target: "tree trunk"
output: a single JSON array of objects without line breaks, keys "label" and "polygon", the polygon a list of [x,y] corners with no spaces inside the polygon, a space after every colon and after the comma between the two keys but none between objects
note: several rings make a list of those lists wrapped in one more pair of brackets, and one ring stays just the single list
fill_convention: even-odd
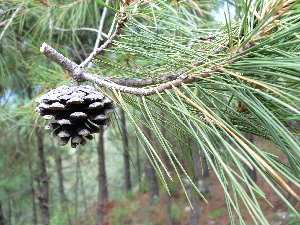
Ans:
[{"label": "tree trunk", "polygon": [[[82,174],[81,165],[79,160],[79,166],[78,164],[79,168],[78,167],[79,171],[79,177],[81,189],[81,191],[83,198],[84,203],[85,215],[83,216],[87,216],[88,212],[87,201],[85,191],[85,187]],[[79,146],[77,147],[78,155],[79,157],[80,155],[80,151],[81,147]]]},{"label": "tree trunk", "polygon": [[64,213],[67,213],[68,219],[70,225],[72,224],[72,222],[69,211],[68,205],[67,201],[68,202],[65,192],[64,183],[64,178],[63,171],[61,154],[58,154],[56,148],[52,140],[54,154],[55,158],[56,167],[56,171],[58,176],[59,189],[61,206]]},{"label": "tree trunk", "polygon": [[[190,212],[190,225],[198,225],[200,209],[200,197],[194,190],[190,183],[190,188],[188,189],[190,192],[191,203],[193,207]],[[201,177],[200,158],[201,157],[196,151],[197,149],[196,142],[193,140],[190,141],[191,146],[194,150],[192,152],[193,164],[194,170],[194,174],[195,178],[194,180],[197,187],[198,189],[199,187],[199,181],[201,180],[202,176]]]},{"label": "tree trunk", "polygon": [[195,193],[195,192],[192,187],[191,190],[191,203],[193,207],[193,209],[191,209],[190,214],[190,223],[188,224],[193,225],[198,225],[199,220],[200,206],[200,201],[198,193]]},{"label": "tree trunk", "polygon": [[5,225],[6,223],[5,222],[4,215],[2,209],[2,201],[0,201],[0,225]]},{"label": "tree trunk", "polygon": [[99,185],[98,198],[97,210],[96,219],[96,225],[102,225],[104,222],[104,210],[103,212],[105,200],[108,198],[107,181],[106,177],[105,160],[104,138],[104,129],[102,125],[100,128],[98,145],[97,149],[98,157],[98,173],[99,171],[98,180],[98,187]]},{"label": "tree trunk", "polygon": [[[171,199],[171,195],[166,191],[166,203],[167,219],[167,223],[168,225],[172,225],[173,224],[172,219],[172,208]],[[169,181],[168,179],[170,178],[166,175],[165,174],[165,178],[167,186],[169,186]]]},{"label": "tree trunk", "polygon": [[60,154],[59,153],[56,157],[55,162],[56,160],[56,170],[57,170],[59,186],[60,200],[62,208],[66,208],[65,207],[67,201],[67,198],[65,193],[63,181],[64,179],[62,165],[62,159]]},{"label": "tree trunk", "polygon": [[36,133],[38,139],[37,143],[38,149],[38,154],[40,166],[40,170],[38,180],[38,193],[39,205],[41,214],[42,224],[45,225],[49,225],[50,223],[50,216],[48,198],[49,200],[49,179],[46,168],[46,161],[44,152],[44,148],[42,134],[40,130],[37,130]]},{"label": "tree trunk", "polygon": [[[156,205],[159,194],[159,190],[158,185],[155,168],[153,166],[149,158],[146,155],[146,176],[148,180],[149,189],[150,199],[150,205]],[[148,136],[148,139],[151,140],[151,132],[149,128],[145,126],[144,125],[144,129],[146,133],[146,136]],[[146,151],[148,151],[148,155],[152,155],[150,154],[150,150],[146,144],[145,147]]]},{"label": "tree trunk", "polygon": [[141,190],[141,170],[140,155],[140,144],[138,139],[136,136],[136,164],[138,176],[138,183],[139,181],[138,186],[140,192]]},{"label": "tree trunk", "polygon": [[131,182],[130,169],[130,161],[128,143],[128,137],[126,129],[126,120],[125,113],[123,109],[120,109],[121,120],[122,124],[122,128],[123,146],[124,166],[124,172],[125,188],[126,192],[129,192],[132,186]]},{"label": "tree trunk", "polygon": [[202,148],[200,151],[201,156],[198,155],[199,158],[200,156],[201,165],[201,169],[199,165],[199,172],[198,183],[197,187],[198,187],[200,192],[203,194],[211,193],[210,192],[210,184],[209,179],[210,175],[207,160],[203,150]]},{"label": "tree trunk", "polygon": [[79,151],[76,151],[76,172],[75,189],[75,221],[78,221],[78,207],[79,203],[78,199],[79,193],[78,195],[79,185],[79,179],[80,161]]},{"label": "tree trunk", "polygon": [[[167,223],[168,225],[172,225],[172,211],[171,206],[172,208],[171,201],[171,197],[170,192],[169,194],[167,190],[165,194],[166,196],[166,205],[167,219]],[[167,167],[168,169],[170,166],[170,165],[168,157],[165,151],[163,151],[162,156],[163,160]],[[163,126],[161,128],[162,136],[167,139],[167,135],[166,130],[164,126],[165,125],[164,120],[162,124]],[[166,182],[166,184],[169,188],[169,178],[166,173],[164,173],[164,177]],[[163,118],[163,113],[162,116]]]},{"label": "tree trunk", "polygon": [[[37,217],[37,212],[35,198],[35,191],[33,179],[31,177],[30,181],[30,185],[32,197],[32,223],[33,225],[37,225],[38,222]],[[33,174],[32,169],[32,163],[30,158],[29,162],[29,166],[30,174]]]}]

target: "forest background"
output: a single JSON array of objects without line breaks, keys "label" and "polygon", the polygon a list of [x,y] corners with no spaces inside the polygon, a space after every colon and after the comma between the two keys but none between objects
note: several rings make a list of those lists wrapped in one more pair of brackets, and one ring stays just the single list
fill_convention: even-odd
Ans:
[{"label": "forest background", "polygon": [[[91,0],[65,1],[26,0],[26,1],[0,1],[0,46],[1,80],[0,84],[1,104],[0,166],[1,170],[0,191],[0,224],[205,224],[299,224],[299,158],[300,154],[299,139],[299,29],[299,1],[262,0],[246,1],[241,0],[181,1],[113,1]],[[74,82],[74,74],[52,58],[40,48],[44,41],[76,64],[84,65],[88,72],[98,79],[93,83],[81,74],[84,84],[93,85],[115,101],[116,108],[110,116],[111,125],[100,127],[99,133],[84,145],[71,148],[70,143],[60,147],[58,138],[51,139],[50,132],[43,129],[48,122],[35,112],[37,98],[52,89],[64,85],[70,85],[70,75]],[[96,57],[89,59],[91,52],[97,52]],[[150,94],[141,94],[147,88]]]}]

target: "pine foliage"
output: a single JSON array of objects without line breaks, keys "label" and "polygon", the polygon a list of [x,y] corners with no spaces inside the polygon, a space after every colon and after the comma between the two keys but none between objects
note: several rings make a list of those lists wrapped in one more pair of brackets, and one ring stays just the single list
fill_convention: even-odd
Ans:
[{"label": "pine foliage", "polygon": [[[237,219],[244,225],[242,205],[247,209],[255,223],[268,224],[258,200],[262,198],[268,201],[261,188],[252,181],[244,168],[244,164],[256,170],[260,175],[291,209],[299,217],[299,212],[294,208],[293,203],[286,197],[290,194],[299,201],[297,190],[299,186],[299,141],[294,135],[295,130],[288,124],[289,120],[298,120],[299,114],[299,22],[299,3],[295,1],[258,1],[240,2],[240,17],[236,23],[227,15],[226,25],[211,26],[208,30],[206,21],[202,20],[200,13],[183,2],[168,4],[162,1],[156,2],[137,6],[138,10],[129,16],[126,29],[110,49],[95,61],[105,76],[121,78],[151,78],[161,83],[161,77],[180,76],[196,76],[209,68],[222,68],[208,76],[190,84],[183,84],[181,88],[174,87],[164,93],[142,98],[141,102],[138,97],[114,91],[115,98],[130,117],[140,139],[146,142],[151,150],[149,155],[161,179],[165,185],[163,173],[168,171],[161,157],[161,151],[165,151],[178,177],[183,173],[191,179],[179,159],[180,155],[172,150],[172,144],[161,132],[160,127],[164,126],[184,147],[181,151],[197,151],[199,155],[201,149],[209,164],[210,170],[214,171],[223,187],[232,224]],[[254,134],[272,141],[286,158],[263,151],[244,137],[242,131]],[[159,141],[161,146],[153,146],[140,125],[141,123],[149,127]],[[131,107],[142,112],[147,119],[143,120],[132,112]],[[194,139],[197,143],[197,149],[192,149],[187,139]],[[287,180],[293,184],[293,189],[287,184]]]},{"label": "pine foliage", "polygon": [[[150,150],[148,155],[166,189],[165,172],[172,179],[169,170],[174,170],[184,189],[182,175],[191,181],[196,191],[205,199],[193,182],[193,172],[188,170],[182,162],[182,158],[189,162],[193,151],[206,157],[210,170],[214,172],[223,188],[231,223],[245,224],[243,214],[247,211],[251,216],[255,224],[269,224],[259,203],[260,199],[268,200],[262,189],[251,179],[245,169],[244,164],[256,171],[299,219],[300,214],[295,205],[300,199],[298,192],[300,184],[300,145],[296,136],[299,130],[291,125],[290,121],[299,121],[300,83],[299,53],[300,9],[299,1],[264,0],[246,1],[233,1],[237,16],[225,14],[226,22],[222,24],[215,23],[212,11],[211,1],[141,1],[112,2],[111,7],[118,11],[114,17],[112,11],[105,22],[104,34],[110,35],[113,31],[116,21],[126,14],[126,22],[121,34],[105,52],[93,61],[98,67],[90,68],[90,72],[97,73],[110,78],[124,79],[139,78],[151,78],[159,84],[178,77],[189,76],[198,78],[195,82],[185,84],[148,97],[139,97],[114,90],[101,89],[125,110],[140,142],[145,142]],[[12,11],[19,7],[26,8],[13,22],[20,27],[10,26],[7,35],[2,37],[1,58],[1,91],[13,89],[13,78],[26,87],[32,85],[34,94],[40,93],[46,89],[66,83],[68,76],[59,66],[42,56],[37,50],[42,42],[51,42],[52,46],[79,64],[92,50],[95,36],[81,30],[83,27],[97,29],[100,16],[99,6],[93,1],[66,2],[54,1],[46,7],[47,2],[41,0],[39,4],[28,1],[24,3],[15,1],[5,6]],[[264,151],[243,136],[243,132],[251,133],[273,142],[279,150],[276,154]],[[180,152],[174,150],[172,140],[162,135],[161,126],[183,147]],[[159,146],[149,139],[142,128],[142,124],[148,127],[159,142]],[[9,49],[17,49],[25,47],[26,55],[10,54]],[[172,168],[167,167],[161,156],[164,150]],[[203,77],[198,76],[212,67],[215,71]],[[9,74],[16,63],[21,61],[13,74]],[[190,144],[191,139],[197,142],[195,150]],[[30,113],[26,119],[37,122]],[[24,42],[17,41],[23,34]],[[142,112],[142,118],[136,111]],[[33,108],[31,102],[28,107]]]}]

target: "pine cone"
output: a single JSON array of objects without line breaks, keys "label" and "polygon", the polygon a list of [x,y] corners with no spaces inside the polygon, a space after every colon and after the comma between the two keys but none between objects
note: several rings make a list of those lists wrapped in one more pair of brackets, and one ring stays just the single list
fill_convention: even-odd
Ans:
[{"label": "pine cone", "polygon": [[71,87],[64,85],[54,89],[38,98],[36,101],[39,105],[36,110],[44,119],[57,121],[45,126],[45,129],[52,131],[51,136],[54,139],[57,135],[60,139],[60,145],[66,145],[70,139],[71,141],[71,145],[74,149],[78,144],[85,145],[87,139],[92,140],[93,138],[92,134],[100,131],[99,126],[104,125],[110,125],[110,120],[106,115],[113,112],[114,106],[112,100],[107,97],[102,93],[92,87],[87,85],[75,86]]}]

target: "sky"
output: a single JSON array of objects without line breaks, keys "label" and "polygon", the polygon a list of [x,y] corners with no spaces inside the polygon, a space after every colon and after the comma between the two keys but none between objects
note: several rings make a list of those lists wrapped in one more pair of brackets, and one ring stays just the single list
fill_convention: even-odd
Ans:
[{"label": "sky", "polygon": [[219,23],[225,24],[226,23],[225,14],[230,15],[231,20],[234,19],[235,15],[236,15],[235,11],[235,7],[225,2],[224,1],[222,8],[221,6],[218,10],[214,10],[213,13],[215,16],[215,20]]}]

